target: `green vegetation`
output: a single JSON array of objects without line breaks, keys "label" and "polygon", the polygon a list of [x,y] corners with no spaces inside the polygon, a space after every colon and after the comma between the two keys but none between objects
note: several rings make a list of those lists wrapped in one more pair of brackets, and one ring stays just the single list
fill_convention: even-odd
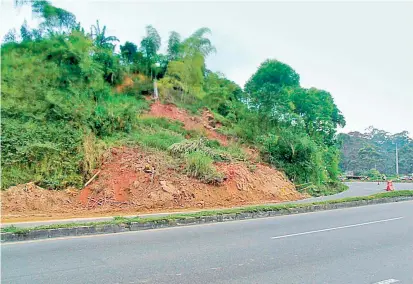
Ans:
[{"label": "green vegetation", "polygon": [[1,232],[6,233],[11,233],[24,234],[30,231],[63,228],[70,228],[88,226],[97,226],[124,224],[129,225],[133,223],[167,222],[185,219],[193,219],[211,216],[216,216],[229,214],[252,213],[258,212],[279,211],[301,208],[309,208],[315,205],[320,205],[344,203],[348,202],[359,201],[377,200],[378,199],[398,197],[413,197],[413,190],[401,190],[397,191],[380,193],[368,196],[354,197],[318,202],[299,204],[286,204],[264,205],[242,207],[229,209],[202,211],[193,213],[181,214],[173,214],[165,216],[139,218],[141,217],[134,217],[130,218],[124,217],[114,217],[112,221],[81,223],[68,223],[47,225],[30,228],[18,228],[14,226],[5,227],[1,229]]},{"label": "green vegetation", "polygon": [[213,159],[204,153],[202,152],[196,151],[185,155],[186,167],[186,171],[189,176],[195,177],[205,181],[209,183],[218,182],[222,177],[222,175],[218,173],[215,169],[213,165]]},{"label": "green vegetation", "polygon": [[301,185],[296,185],[297,190],[300,192],[309,194],[314,197],[330,195],[336,194],[344,191],[348,189],[348,186],[340,182],[336,181],[333,181],[328,183],[317,186],[316,186],[310,182],[311,183],[299,184]]},{"label": "green vegetation", "polygon": [[[216,51],[208,37],[210,29],[200,28],[187,38],[183,38],[176,32],[170,33],[166,55],[159,53],[162,40],[154,26],[146,26],[146,34],[139,44],[128,42],[120,45],[120,53],[115,50],[118,38],[106,34],[106,27],[97,21],[89,33],[77,22],[74,15],[43,0],[21,0],[18,5],[31,5],[33,13],[41,24],[32,30],[24,22],[19,34],[11,30],[5,37],[1,48],[2,68],[2,123],[2,188],[30,181],[51,189],[59,189],[69,186],[81,187],[100,163],[100,154],[108,147],[125,143],[153,148],[181,159],[188,174],[208,182],[219,179],[220,175],[213,170],[213,161],[246,160],[240,144],[252,145],[260,151],[262,160],[286,172],[289,178],[297,184],[310,183],[314,186],[308,193],[317,195],[342,190],[337,188],[339,153],[336,138],[336,127],[346,124],[330,93],[315,88],[307,89],[301,87],[299,74],[288,65],[276,60],[265,60],[246,84],[244,90],[221,74],[208,70],[205,63],[207,56]],[[194,113],[200,113],[201,109],[208,108],[221,126],[220,131],[238,142],[225,147],[216,142],[201,138],[204,134],[185,130],[181,124],[164,119],[138,117],[149,107],[145,95],[155,96],[158,92],[160,101],[173,103]],[[133,81],[131,86],[115,91],[126,79]]]}]

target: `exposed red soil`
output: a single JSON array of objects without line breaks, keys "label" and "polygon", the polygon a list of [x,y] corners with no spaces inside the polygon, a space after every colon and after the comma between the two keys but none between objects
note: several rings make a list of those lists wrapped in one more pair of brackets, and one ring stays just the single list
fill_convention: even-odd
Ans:
[{"label": "exposed red soil", "polygon": [[[192,209],[233,207],[242,205],[297,200],[305,197],[296,191],[294,186],[282,173],[267,165],[259,163],[259,153],[256,149],[243,147],[248,157],[249,162],[223,163],[215,163],[216,170],[222,173],[225,177],[224,181],[217,185],[206,184],[196,179],[186,176],[179,161],[169,156],[154,152],[145,152],[138,148],[112,148],[109,153],[104,154],[105,160],[99,171],[99,175],[88,186],[81,190],[69,189],[62,191],[45,190],[31,183],[12,187],[5,191],[1,192],[2,206],[2,220],[7,222],[82,217],[90,217],[106,215],[122,215],[155,212],[183,211]],[[221,126],[214,119],[212,113],[205,109],[201,117],[189,115],[187,111],[178,109],[175,105],[166,105],[156,102],[151,105],[151,111],[145,116],[162,117],[183,122],[186,130],[196,130],[203,131],[208,138],[217,140],[223,145],[228,145],[231,141],[224,135],[215,131]]]},{"label": "exposed red soil", "polygon": [[1,207],[2,215],[2,221],[8,218],[12,219],[17,217],[20,218],[26,216],[30,216],[34,215],[47,217],[48,216],[52,217],[55,213],[70,212],[73,214],[80,213],[77,211],[82,211],[81,207],[81,203],[78,199],[78,190],[74,189],[60,190],[62,191],[46,190],[37,186],[33,183],[21,184],[23,185],[14,186],[1,193],[2,209]]},{"label": "exposed red soil", "polygon": [[103,214],[110,215],[144,212],[173,211],[177,209],[214,208],[229,207],[268,202],[279,202],[300,199],[304,197],[294,189],[294,185],[285,178],[283,174],[265,164],[254,164],[250,166],[241,162],[229,164],[225,163],[216,163],[216,169],[225,175],[226,179],[219,185],[206,184],[196,179],[187,176],[181,171],[180,165],[158,153],[144,153],[138,148],[125,148],[113,148],[108,159],[102,166],[99,176],[89,185],[80,192],[75,190],[57,191],[44,190],[32,184],[23,185],[11,188],[2,193],[2,219],[12,221],[16,218],[29,217],[40,217],[55,216],[59,217],[91,216]]},{"label": "exposed red soil", "polygon": [[123,92],[125,88],[130,87],[132,87],[134,84],[134,82],[132,78],[130,77],[125,77],[122,83],[122,84],[116,86],[116,92],[119,93]]},{"label": "exposed red soil", "polygon": [[196,130],[204,132],[208,138],[218,140],[222,145],[227,146],[228,144],[228,137],[216,131],[220,126],[220,124],[215,122],[213,115],[210,111],[204,110],[201,117],[197,116],[192,116],[185,110],[180,109],[172,104],[163,104],[158,101],[151,104],[150,112],[144,116],[161,117],[179,121],[183,123],[186,130]]},{"label": "exposed red soil", "polygon": [[222,184],[216,185],[206,184],[196,179],[188,177],[180,171],[180,166],[158,154],[151,154],[143,153],[139,148],[118,148],[112,150],[112,160],[103,165],[98,181],[94,182],[89,186],[91,193],[87,205],[90,209],[105,205],[123,207],[128,207],[132,206],[138,210],[186,208],[196,208],[228,206],[232,206],[266,201],[277,202],[302,198],[290,182],[279,172],[268,166],[260,164],[253,165],[250,171],[246,164],[240,162],[232,164],[220,163],[216,165],[217,169],[225,175],[226,179]]}]

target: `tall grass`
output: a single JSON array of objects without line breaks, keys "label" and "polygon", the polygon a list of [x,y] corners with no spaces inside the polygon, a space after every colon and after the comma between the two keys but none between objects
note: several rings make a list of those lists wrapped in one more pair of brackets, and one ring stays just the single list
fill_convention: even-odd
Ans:
[{"label": "tall grass", "polygon": [[175,132],[184,136],[188,134],[188,131],[183,128],[183,123],[178,121],[170,120],[169,120],[165,118],[153,117],[146,117],[142,118],[139,118],[137,124],[141,129],[146,129],[154,131],[165,130],[169,130],[173,132]]},{"label": "tall grass", "polygon": [[217,172],[213,165],[213,159],[204,153],[196,151],[185,155],[186,169],[185,167],[186,172],[189,176],[197,178],[206,182],[213,182],[223,177],[221,174]]},{"label": "tall grass", "polygon": [[138,142],[143,145],[147,147],[156,148],[156,149],[165,151],[172,145],[176,143],[178,143],[184,140],[184,137],[181,136],[167,131],[161,131],[163,132],[149,133],[142,133],[139,135]]},{"label": "tall grass", "polygon": [[93,132],[89,132],[84,135],[83,140],[83,156],[82,163],[83,173],[86,178],[90,177],[95,169],[100,166],[101,162],[101,157],[105,149],[105,145],[103,141],[97,140]]}]

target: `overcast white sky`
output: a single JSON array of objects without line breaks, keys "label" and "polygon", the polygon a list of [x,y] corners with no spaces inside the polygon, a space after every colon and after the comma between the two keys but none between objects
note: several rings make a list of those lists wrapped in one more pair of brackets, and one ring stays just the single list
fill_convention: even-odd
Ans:
[{"label": "overcast white sky", "polygon": [[[165,47],[170,30],[178,31],[184,38],[200,27],[209,27],[212,31],[211,39],[218,52],[208,58],[207,63],[209,69],[222,72],[230,79],[243,86],[247,79],[253,74],[260,63],[268,58],[275,58],[290,65],[300,74],[302,87],[316,87],[331,92],[338,106],[346,118],[347,126],[342,131],[363,130],[371,125],[393,133],[408,130],[413,138],[413,2],[310,2],[252,2],[230,1],[222,3],[194,1],[190,2],[132,1],[116,1],[112,0],[96,1],[55,0],[51,2],[75,14],[78,20],[87,30],[98,18],[101,24],[107,25],[107,34],[117,36],[121,42],[130,41],[138,44],[144,35],[146,25],[151,24],[159,31]],[[32,19],[29,7],[15,9],[11,0],[2,0],[0,33],[2,37],[11,28],[19,28],[25,18],[31,23]]]}]

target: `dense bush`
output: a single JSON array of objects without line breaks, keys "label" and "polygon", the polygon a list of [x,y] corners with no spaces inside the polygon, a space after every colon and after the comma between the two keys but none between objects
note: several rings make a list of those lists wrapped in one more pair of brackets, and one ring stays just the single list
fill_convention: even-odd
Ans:
[{"label": "dense bush", "polygon": [[383,175],[376,169],[371,169],[367,172],[367,176],[372,180],[381,180],[383,179]]},{"label": "dense bush", "polygon": [[9,118],[3,118],[1,123],[2,129],[2,164],[2,187],[6,188],[13,185],[30,181],[36,182],[42,186],[50,188],[62,188],[69,185],[81,186],[83,180],[83,176],[81,170],[83,155],[79,149],[81,148],[83,132],[64,122],[42,122],[31,120],[25,121],[21,119]]},{"label": "dense bush", "polygon": [[147,102],[131,96],[113,94],[110,85],[117,81],[107,80],[110,72],[119,73],[118,66],[107,64],[107,60],[117,61],[112,52],[104,51],[106,60],[99,60],[95,57],[97,49],[86,35],[78,31],[67,34],[58,34],[46,36],[40,40],[6,43],[2,45],[1,53],[2,63],[2,106],[2,189],[20,183],[31,181],[48,188],[63,188],[69,186],[81,187],[83,183],[92,173],[91,167],[97,166],[97,157],[90,151],[86,151],[84,139],[89,139],[89,143],[95,143],[87,149],[98,149],[101,143],[95,139],[91,139],[88,133],[92,133],[93,137],[103,138],[119,132],[130,132],[135,126],[138,113],[147,107]]}]

